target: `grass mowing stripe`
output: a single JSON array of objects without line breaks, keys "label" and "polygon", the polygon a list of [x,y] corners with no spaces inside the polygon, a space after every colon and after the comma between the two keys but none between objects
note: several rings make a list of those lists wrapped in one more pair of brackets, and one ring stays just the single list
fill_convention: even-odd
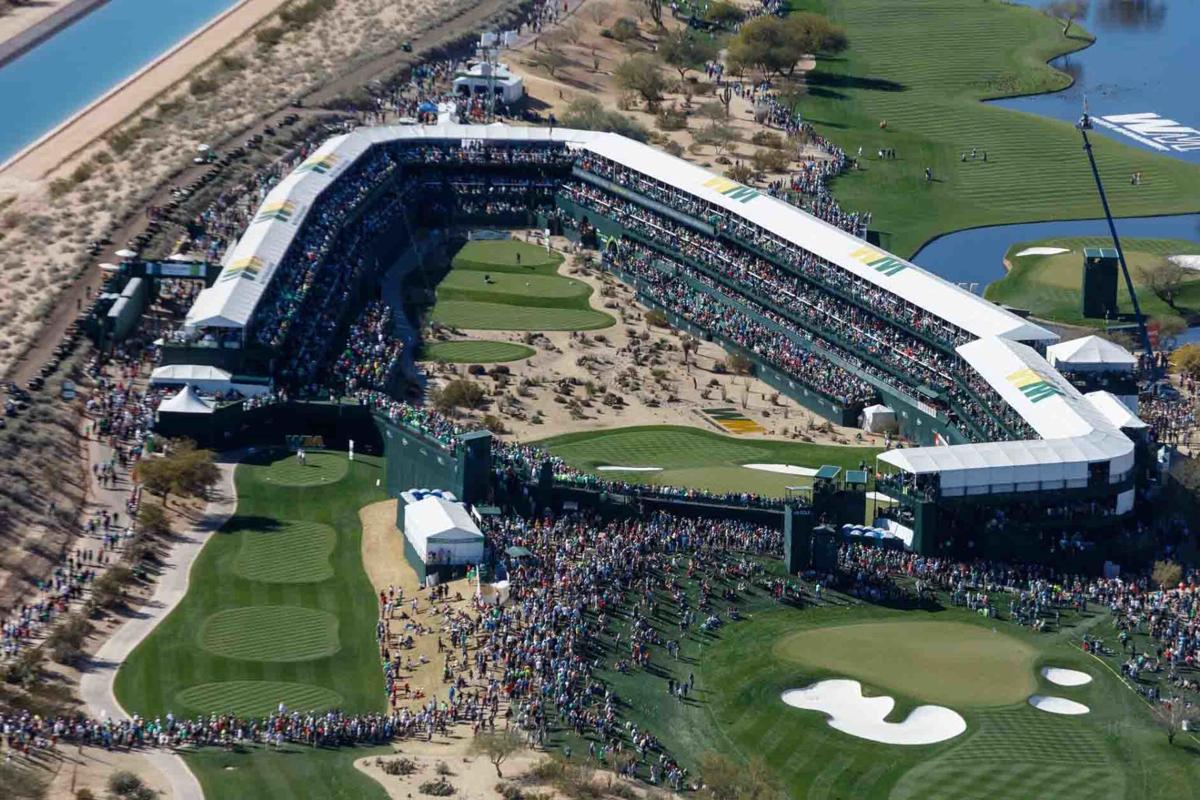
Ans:
[{"label": "grass mowing stripe", "polygon": [[[823,12],[845,28],[850,47],[838,59],[818,59],[816,68],[806,76],[807,92],[799,107],[806,120],[853,155],[862,147],[861,170],[851,171],[833,181],[833,190],[845,210],[871,212],[883,246],[905,256],[936,235],[968,227],[1041,220],[1091,218],[1102,215],[1077,131],[1068,123],[985,104],[982,99],[1062,89],[1070,79],[1045,63],[1056,55],[1088,44],[1080,32],[1064,38],[1057,22],[1036,8],[977,0],[917,0],[891,5],[872,0],[791,0],[792,9]],[[1097,135],[1092,142],[1114,213],[1124,217],[1200,210],[1200,167]],[[973,148],[988,153],[988,163],[960,159]],[[897,159],[880,160],[874,155],[881,148],[895,148]],[[1132,187],[1128,177],[1135,171],[1143,172],[1144,184]],[[931,167],[936,181],[924,181],[924,168]]]},{"label": "grass mowing stripe", "polygon": [[425,361],[440,361],[450,363],[492,363],[516,361],[533,356],[536,352],[534,348],[512,342],[494,341],[463,340],[459,341],[433,342],[426,344],[420,358]]}]

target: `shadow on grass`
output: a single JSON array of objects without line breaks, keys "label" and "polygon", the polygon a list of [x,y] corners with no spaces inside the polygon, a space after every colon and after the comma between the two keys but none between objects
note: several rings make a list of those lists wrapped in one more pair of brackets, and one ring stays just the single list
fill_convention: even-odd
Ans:
[{"label": "shadow on grass", "polygon": [[815,71],[806,75],[806,82],[809,88],[809,94],[821,96],[816,89],[831,92],[826,96],[842,97],[832,90],[838,89],[849,90],[861,90],[887,92],[899,92],[908,89],[905,85],[898,82],[883,78],[865,77],[821,71]]},{"label": "shadow on grass", "polygon": [[271,517],[252,515],[239,515],[230,519],[227,525],[216,531],[223,535],[229,535],[237,533],[259,533],[279,530],[282,526],[280,521]]}]

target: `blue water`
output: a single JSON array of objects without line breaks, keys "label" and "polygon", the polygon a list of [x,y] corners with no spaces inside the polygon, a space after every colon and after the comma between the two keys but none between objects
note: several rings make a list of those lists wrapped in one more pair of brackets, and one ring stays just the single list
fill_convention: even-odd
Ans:
[{"label": "blue water", "polygon": [[[1097,39],[1093,46],[1051,62],[1075,78],[1075,85],[1059,93],[996,101],[1001,106],[1074,122],[1079,118],[1085,94],[1092,116],[1152,113],[1200,131],[1200,90],[1195,79],[1200,69],[1200,51],[1195,47],[1200,26],[1200,0],[1092,0],[1084,24]],[[1200,164],[1200,146],[1187,151],[1169,147],[1159,152]],[[1156,149],[1099,125],[1094,130],[1139,148]],[[1044,6],[1046,0],[1030,0],[1029,5]]]},{"label": "blue water", "polygon": [[112,0],[0,69],[0,163],[6,160],[169,49],[212,18],[233,5],[236,0]]},{"label": "blue water", "polygon": [[[988,284],[1004,276],[1003,258],[1009,247],[1016,243],[1053,237],[1109,235],[1107,223],[1102,220],[1058,221],[995,226],[962,231],[941,237],[924,246],[912,259],[914,263],[947,279],[962,284],[981,295]],[[1200,214],[1175,216],[1116,219],[1118,236],[1124,241],[1129,238],[1167,238],[1200,241]]]}]

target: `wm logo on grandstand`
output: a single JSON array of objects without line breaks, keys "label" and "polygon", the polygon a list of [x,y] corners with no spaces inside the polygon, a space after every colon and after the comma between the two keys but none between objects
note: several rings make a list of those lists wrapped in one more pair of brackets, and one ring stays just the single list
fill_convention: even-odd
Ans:
[{"label": "wm logo on grandstand", "polygon": [[1019,389],[1031,402],[1036,403],[1048,398],[1062,394],[1058,388],[1030,368],[1026,368],[1013,373],[1007,376],[1007,380],[1015,387]]},{"label": "wm logo on grandstand", "polygon": [[220,278],[221,282],[237,278],[246,278],[252,280],[257,280],[257,276],[262,268],[263,264],[262,260],[256,256],[240,259],[232,263]]},{"label": "wm logo on grandstand", "polygon": [[745,204],[759,196],[757,191],[728,179],[720,177],[713,177],[704,183],[704,185],[731,199]]},{"label": "wm logo on grandstand", "polygon": [[297,173],[310,172],[314,172],[318,174],[324,174],[331,170],[338,162],[338,157],[333,154],[327,154],[322,156],[312,156],[301,164],[296,170]]},{"label": "wm logo on grandstand", "polygon": [[255,222],[272,221],[277,221],[286,222],[290,220],[295,210],[295,205],[289,201],[282,201],[264,206],[255,219]]},{"label": "wm logo on grandstand", "polygon": [[852,252],[851,257],[863,264],[872,268],[879,272],[888,276],[893,276],[906,269],[908,265],[899,259],[870,247],[864,246]]}]

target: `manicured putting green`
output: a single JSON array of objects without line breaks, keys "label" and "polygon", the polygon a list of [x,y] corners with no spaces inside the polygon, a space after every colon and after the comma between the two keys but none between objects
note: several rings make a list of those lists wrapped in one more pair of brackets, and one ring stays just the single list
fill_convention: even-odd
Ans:
[{"label": "manicured putting green", "polygon": [[505,269],[531,271],[553,270],[563,259],[561,255],[554,251],[547,251],[545,247],[511,239],[509,240],[477,240],[466,243],[453,258],[452,265],[455,269]]},{"label": "manicured putting green", "polygon": [[891,691],[924,702],[943,704],[955,709],[1004,705],[1022,702],[1036,689],[1035,650],[1020,639],[977,626],[950,622],[879,622],[797,632],[785,637],[775,645],[776,655],[833,676],[857,679],[881,692]]},{"label": "manicured putting green", "polygon": [[179,702],[189,708],[206,710],[203,713],[233,713],[240,716],[264,716],[276,711],[281,702],[289,709],[300,712],[321,711],[341,707],[343,699],[339,693],[331,689],[303,684],[283,682],[234,680],[208,683],[187,687],[178,693]]},{"label": "manicured putting green", "polygon": [[588,330],[611,327],[616,321],[606,314],[589,309],[529,306],[461,300],[447,300],[436,303],[432,317],[434,321],[448,326],[465,329],[527,331],[572,330]]},{"label": "manicured putting green", "polygon": [[199,645],[212,654],[234,659],[270,662],[294,662],[321,659],[332,655],[340,649],[337,618],[328,612],[296,606],[241,606],[214,614],[205,621],[199,633]]},{"label": "manicured putting green", "polygon": [[511,273],[501,273],[491,274],[481,270],[470,269],[466,270],[452,270],[438,285],[439,292],[453,289],[491,294],[512,295],[518,300],[528,297],[557,298],[575,298],[588,296],[591,292],[591,287],[583,281],[556,276],[526,275]]},{"label": "manicured putting green", "polygon": [[286,520],[265,529],[246,533],[241,539],[241,545],[235,564],[237,573],[250,580],[272,583],[314,583],[333,578],[334,572],[330,559],[336,543],[336,532],[328,525],[307,521]]},{"label": "manicured putting green", "polygon": [[244,466],[256,479],[272,485],[288,487],[307,487],[333,483],[345,477],[348,466],[347,454],[328,451],[306,451],[304,465],[298,462],[295,454],[276,451],[262,457],[259,463],[248,463]]},{"label": "manicured putting green", "polygon": [[[1037,317],[1071,324],[1104,327],[1104,318],[1082,318],[1080,305],[1084,247],[1113,247],[1109,237],[1065,237],[1014,244],[1007,252],[1006,258],[1011,267],[1005,277],[989,286],[985,294],[989,299],[1029,311]],[[1122,243],[1143,313],[1152,317],[1181,319],[1200,310],[1200,273],[1189,273],[1174,300],[1176,307],[1172,308],[1145,287],[1142,278],[1144,270],[1158,264],[1169,255],[1200,254],[1200,244],[1184,240],[1127,238]],[[1121,312],[1132,313],[1132,304],[1123,281],[1118,280],[1117,304]],[[1067,248],[1069,253],[1018,256],[1019,252],[1032,247]]]},{"label": "manicured putting green", "polygon": [[664,485],[676,485],[719,492],[734,491],[784,496],[788,486],[807,485],[809,478],[749,469],[741,465],[748,463],[781,463],[813,468],[828,464],[857,469],[860,461],[871,463],[879,451],[874,448],[749,439],[724,435],[700,429],[677,426],[635,426],[570,434],[544,440],[539,443],[575,467],[591,471],[606,465],[661,467],[660,472],[602,472],[605,477]]},{"label": "manicured putting green", "polygon": [[492,341],[461,340],[463,341],[434,342],[425,346],[422,356],[423,361],[439,361],[451,363],[492,363],[516,361],[533,356],[536,352],[533,348],[516,343]]}]

